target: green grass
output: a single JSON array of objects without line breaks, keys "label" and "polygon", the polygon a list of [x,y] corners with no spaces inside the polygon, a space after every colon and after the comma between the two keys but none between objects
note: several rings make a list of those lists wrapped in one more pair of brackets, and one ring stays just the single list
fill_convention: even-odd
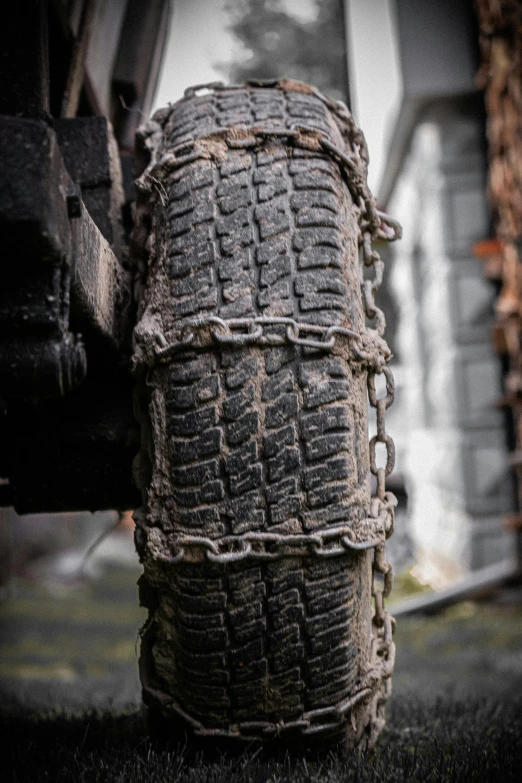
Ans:
[{"label": "green grass", "polygon": [[468,782],[498,781],[504,783],[521,780],[522,746],[522,696],[518,695],[509,701],[477,700],[456,701],[449,695],[426,704],[407,698],[395,699],[390,709],[388,726],[374,750],[365,756],[354,751],[325,754],[285,755],[282,751],[278,757],[267,757],[260,747],[251,745],[240,755],[203,754],[201,750],[189,746],[158,749],[148,739],[143,713],[136,711],[115,715],[110,713],[70,716],[57,714],[45,717],[33,715],[3,716],[0,720],[0,729],[4,747],[2,765],[6,781],[102,783],[255,783],[287,781],[298,783],[367,783],[415,781]]}]

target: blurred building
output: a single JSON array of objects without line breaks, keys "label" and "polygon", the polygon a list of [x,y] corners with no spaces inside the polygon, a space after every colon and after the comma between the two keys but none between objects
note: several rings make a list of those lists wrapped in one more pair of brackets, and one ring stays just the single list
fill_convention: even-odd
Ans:
[{"label": "blurred building", "polygon": [[[470,571],[514,557],[516,545],[513,523],[516,499],[508,455],[514,433],[512,418],[506,414],[504,362],[495,351],[492,338],[495,325],[495,288],[486,278],[473,250],[497,234],[488,199],[488,148],[486,130],[500,121],[499,101],[486,104],[476,78],[480,66],[479,21],[472,0],[395,0],[392,7],[401,85],[377,198],[403,226],[403,240],[392,248],[388,273],[399,313],[396,347],[397,374],[400,388],[392,426],[409,497],[409,518],[419,573],[435,584],[443,584]],[[520,3],[484,1],[476,5],[481,12],[488,6],[507,12],[500,22],[509,23],[507,8]],[[382,3],[371,2],[376,26],[382,16]],[[366,30],[352,30],[352,36],[372,34],[366,17]],[[510,113],[513,126],[520,127],[522,116]]]}]

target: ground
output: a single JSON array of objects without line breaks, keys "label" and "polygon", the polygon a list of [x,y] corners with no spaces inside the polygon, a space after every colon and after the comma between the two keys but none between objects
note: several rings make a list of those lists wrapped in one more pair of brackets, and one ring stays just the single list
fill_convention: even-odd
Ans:
[{"label": "ground", "polygon": [[0,607],[0,711],[8,773],[6,780],[59,781],[252,781],[390,781],[519,781],[522,752],[522,602],[517,591],[506,591],[487,603],[464,603],[434,617],[402,619],[396,631],[397,661],[393,695],[388,711],[388,726],[374,751],[364,758],[356,754],[290,756],[278,760],[266,759],[259,748],[252,746],[239,758],[199,756],[189,748],[160,750],[150,745],[141,708],[136,659],[138,630],[145,616],[137,601],[138,565],[106,564],[101,576],[72,587],[16,583]]}]

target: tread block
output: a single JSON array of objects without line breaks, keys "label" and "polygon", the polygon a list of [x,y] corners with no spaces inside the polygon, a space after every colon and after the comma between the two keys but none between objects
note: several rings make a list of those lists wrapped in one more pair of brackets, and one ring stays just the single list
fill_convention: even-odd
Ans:
[{"label": "tread block", "polygon": [[354,606],[344,604],[332,610],[328,609],[324,614],[319,614],[305,619],[305,627],[307,634],[311,637],[315,637],[322,633],[326,632],[331,627],[336,627],[343,624],[346,626],[353,615],[354,611]]},{"label": "tread block", "polygon": [[226,372],[225,381],[227,388],[233,390],[243,385],[252,378],[256,377],[258,370],[258,361],[256,357],[248,357],[242,360],[234,367]]},{"label": "tread block", "polygon": [[268,457],[274,456],[283,450],[286,445],[295,445],[297,436],[295,425],[292,421],[290,424],[274,432],[265,435],[264,440],[264,454]]},{"label": "tread block", "polygon": [[219,379],[217,375],[211,375],[200,379],[189,386],[174,387],[170,387],[167,392],[167,407],[171,406],[175,409],[182,409],[192,407],[198,403],[208,402],[216,398],[219,393]]},{"label": "tread block", "polygon": [[277,525],[282,523],[291,518],[298,518],[301,507],[301,500],[299,496],[295,495],[291,495],[286,497],[278,503],[271,504],[269,507],[269,517],[271,525]]},{"label": "tread block", "polygon": [[249,214],[247,208],[243,208],[235,211],[235,212],[216,221],[216,231],[219,236],[225,236],[233,234],[243,227],[249,225]]},{"label": "tread block", "polygon": [[352,477],[354,472],[354,467],[351,461],[346,457],[331,459],[320,465],[304,470],[303,481],[305,489],[310,490],[321,488],[328,482],[333,481],[341,481]]},{"label": "tread block", "polygon": [[329,209],[322,209],[317,207],[315,208],[303,208],[298,211],[295,220],[295,224],[300,227],[315,226],[322,226],[326,227],[339,228],[339,217]]},{"label": "tread block", "polygon": [[247,468],[258,461],[258,445],[256,440],[252,440],[229,452],[229,455],[226,457],[225,462],[227,473],[231,475],[239,474]]},{"label": "tread block", "polygon": [[308,606],[309,615],[313,615],[327,612],[354,599],[354,586],[351,580],[347,586],[335,588],[333,584],[329,585],[329,589],[310,602]]},{"label": "tread block", "polygon": [[188,274],[192,271],[198,269],[207,265],[215,263],[217,256],[216,246],[214,241],[209,241],[202,244],[196,245],[191,248],[189,252],[179,251],[176,253],[169,252],[169,261],[168,274],[170,278],[182,277]]},{"label": "tread block", "polygon": [[231,610],[229,614],[229,622],[234,629],[236,626],[245,625],[252,621],[261,617],[263,613],[263,607],[262,602],[258,601]]},{"label": "tread block", "polygon": [[234,446],[242,443],[247,440],[252,436],[257,434],[259,427],[259,415],[257,411],[249,411],[235,421],[227,425],[227,443]]},{"label": "tread block", "polygon": [[310,440],[327,432],[338,429],[350,430],[351,421],[348,410],[342,406],[330,406],[320,412],[303,416],[300,422],[301,433],[304,440]]},{"label": "tread block", "polygon": [[259,464],[251,467],[247,470],[237,476],[231,476],[229,480],[230,488],[231,495],[241,495],[261,485],[262,481],[262,466]]},{"label": "tread block", "polygon": [[220,669],[204,669],[200,670],[186,666],[177,659],[177,665],[178,669],[182,674],[184,679],[207,685],[227,685],[230,681],[230,675],[228,671]]},{"label": "tread block", "polygon": [[331,172],[328,173],[324,172],[318,173],[315,171],[305,170],[293,176],[293,183],[296,190],[300,190],[322,189],[330,192],[334,194],[338,194],[339,186]]},{"label": "tread block", "polygon": [[271,573],[272,585],[272,592],[273,596],[290,591],[293,587],[300,591],[304,585],[304,581],[305,577],[304,572],[301,568],[293,568],[295,569],[285,570],[278,576],[276,571]]},{"label": "tread block", "polygon": [[190,383],[194,381],[198,381],[216,370],[216,359],[212,354],[208,353],[192,358],[174,360],[169,367],[169,381],[172,383]]},{"label": "tread block", "polygon": [[169,248],[172,253],[189,253],[194,248],[205,244],[213,239],[212,228],[209,224],[206,223],[197,225],[192,231],[177,236],[169,230]]},{"label": "tread block", "polygon": [[290,605],[300,605],[300,594],[298,588],[293,588],[283,592],[281,592],[277,595],[271,596],[268,600],[269,611],[274,614],[277,614]]},{"label": "tread block", "polygon": [[219,474],[219,460],[213,459],[198,464],[180,468],[172,468],[172,477],[175,484],[183,486],[197,486],[216,478]]},{"label": "tread block", "polygon": [[306,530],[313,530],[334,522],[346,522],[350,520],[350,516],[353,510],[350,504],[346,503],[336,503],[325,508],[315,509],[309,512],[304,512],[303,517],[303,525]]},{"label": "tread block", "polygon": [[[271,306],[276,310],[280,304],[280,300],[283,299],[289,300],[290,296],[290,286],[288,280],[280,280],[267,289],[261,290],[258,294],[257,299],[258,305],[262,308],[270,307]],[[293,306],[292,304],[287,314],[293,314]]]},{"label": "tread block", "polygon": [[[257,185],[270,183],[274,180],[284,179],[285,168],[282,164],[275,161],[268,152],[265,152],[264,159],[264,164],[260,168],[256,168],[253,173],[252,178],[253,183]],[[286,153],[279,155],[280,160],[286,157]],[[258,154],[258,164],[259,162],[259,152]]]},{"label": "tread block", "polygon": [[297,491],[298,482],[296,476],[290,476],[276,483],[271,484],[266,487],[266,495],[268,503],[278,503],[285,499],[288,495],[295,494]]},{"label": "tread block", "polygon": [[229,176],[226,180],[221,182],[217,185],[216,192],[218,199],[231,197],[235,197],[241,191],[249,188],[249,175],[247,171],[243,170],[233,176]]},{"label": "tread block", "polygon": [[252,268],[252,249],[247,247],[237,250],[233,256],[220,258],[218,266],[218,274],[220,281],[234,280],[242,274],[243,270]]},{"label": "tread block", "polygon": [[231,520],[231,526],[233,534],[238,534],[247,530],[257,530],[263,527],[265,521],[264,510],[259,507],[261,500],[259,492],[257,490],[238,498],[231,499],[229,512]]},{"label": "tread block", "polygon": [[205,296],[195,295],[175,301],[173,305],[173,315],[178,318],[185,316],[195,315],[206,309],[214,309],[217,304],[217,291],[212,290]]},{"label": "tread block", "polygon": [[213,628],[220,628],[225,626],[225,618],[224,613],[205,614],[197,613],[192,613],[178,609],[176,615],[177,619],[181,625],[189,629],[201,630],[208,627]]},{"label": "tread block", "polygon": [[329,433],[326,435],[315,438],[309,441],[305,445],[305,451],[308,459],[313,460],[322,459],[329,456],[337,454],[342,451],[349,451],[352,444],[352,439],[347,431],[342,433]]},{"label": "tread block", "polygon": [[208,455],[217,454],[221,451],[223,436],[222,430],[218,426],[204,432],[198,436],[188,440],[180,440],[174,439],[171,444],[171,457],[174,465],[179,465],[199,459]]},{"label": "tread block", "polygon": [[263,202],[268,201],[280,195],[287,193],[288,189],[288,185],[285,179],[281,176],[275,176],[265,183],[258,186],[258,201]]},{"label": "tread block", "polygon": [[266,266],[262,267],[260,274],[260,286],[270,286],[272,285],[282,278],[289,276],[291,272],[291,260],[289,256],[285,255],[279,255],[271,259]]},{"label": "tread block", "polygon": [[334,670],[342,666],[346,666],[350,663],[354,656],[354,649],[349,643],[344,642],[339,645],[318,656],[309,658],[308,665],[309,670],[315,681],[317,677],[323,673],[327,673],[331,670]]},{"label": "tread block", "polygon": [[304,408],[316,408],[325,404],[345,399],[349,399],[350,395],[349,385],[346,381],[334,380],[320,380],[315,387],[306,388],[303,393]]},{"label": "tread block", "polygon": [[244,667],[256,662],[260,659],[264,657],[265,649],[264,640],[261,638],[257,638],[240,647],[230,649],[230,658],[234,668]]},{"label": "tread block", "polygon": [[295,354],[295,348],[293,347],[282,346],[270,349],[265,352],[265,369],[268,375],[278,372],[284,365],[290,362]]},{"label": "tread block", "polygon": [[186,174],[180,179],[172,184],[168,192],[169,201],[174,201],[183,198],[188,195],[193,191],[213,185],[214,181],[214,170],[213,166],[200,165],[196,167],[190,167]]},{"label": "tread block", "polygon": [[349,378],[349,371],[346,363],[343,359],[337,358],[328,359],[321,361],[312,360],[302,364],[299,371],[301,385],[306,386],[316,383],[319,378],[327,376],[334,378]]},{"label": "tread block", "polygon": [[266,593],[266,587],[264,583],[260,581],[237,590],[231,590],[230,597],[230,601],[234,604],[239,604],[251,601],[255,601],[263,598]]},{"label": "tread block", "polygon": [[188,612],[198,613],[204,615],[225,610],[227,603],[227,594],[223,592],[220,592],[208,595],[197,595],[183,594],[182,598],[183,606]]},{"label": "tread block", "polygon": [[342,249],[342,236],[340,231],[336,228],[324,227],[317,227],[315,228],[300,228],[296,229],[293,240],[293,246],[295,250],[300,251],[313,246],[324,245],[340,250]]},{"label": "tread block", "polygon": [[345,638],[346,631],[346,627],[344,623],[334,626],[328,626],[324,632],[319,634],[308,634],[308,645],[311,655],[315,656],[325,652],[338,644],[341,639]]},{"label": "tread block", "polygon": [[220,522],[220,517],[218,509],[214,507],[205,506],[201,508],[184,509],[183,514],[183,525],[190,528],[194,528],[205,529],[205,533],[210,533],[219,528]]},{"label": "tread block", "polygon": [[290,199],[291,208],[295,210],[319,208],[328,210],[336,214],[339,214],[339,199],[330,192],[320,189],[312,189],[314,190],[303,191],[293,194]]},{"label": "tread block", "polygon": [[246,294],[237,296],[239,297],[229,304],[221,306],[219,310],[219,315],[223,318],[236,318],[245,316],[251,314],[253,311],[253,302],[251,293]]},{"label": "tread block", "polygon": [[173,297],[180,297],[196,293],[205,293],[214,283],[214,270],[210,267],[197,270],[192,274],[174,279],[171,285],[171,292]]},{"label": "tread block", "polygon": [[273,259],[280,255],[284,255],[288,253],[289,247],[289,234],[279,234],[261,243],[256,249],[256,259],[258,264],[264,264],[268,263]]},{"label": "tread block", "polygon": [[169,231],[171,237],[178,236],[183,234],[191,230],[197,225],[204,222],[213,220],[215,216],[214,211],[214,205],[213,201],[201,203],[198,199],[197,205],[191,210],[177,216],[175,216],[167,210]]},{"label": "tread block", "polygon": [[168,218],[180,216],[189,212],[195,209],[202,203],[211,201],[213,197],[213,189],[209,187],[196,192],[193,192],[178,200],[169,199],[166,211]]},{"label": "tread block", "polygon": [[338,295],[343,297],[347,297],[347,288],[340,274],[335,270],[330,270],[326,272],[303,273],[296,277],[294,284],[294,290],[297,296],[302,296],[308,294],[316,294],[320,292],[325,292]]},{"label": "tread block", "polygon": [[251,156],[247,153],[243,154],[239,153],[228,155],[226,159],[220,164],[220,173],[222,177],[230,177],[239,172],[248,171],[251,166]]},{"label": "tread block", "polygon": [[298,397],[297,393],[288,393],[273,403],[267,406],[265,420],[266,427],[271,428],[280,427],[290,419],[294,419],[297,415],[298,411]]},{"label": "tread block", "polygon": [[301,664],[305,658],[305,649],[302,642],[298,642],[279,649],[270,658],[271,669],[274,674],[283,673],[293,666]]},{"label": "tread block", "polygon": [[216,406],[209,406],[195,411],[186,413],[181,415],[170,415],[167,427],[168,435],[184,436],[185,437],[195,435],[217,424],[219,418]]},{"label": "tread block", "polygon": [[262,658],[257,661],[253,661],[246,665],[242,665],[235,669],[234,674],[237,683],[265,678],[268,674],[268,662],[266,658]]},{"label": "tread block", "polygon": [[244,682],[231,686],[231,691],[234,702],[238,707],[250,707],[257,704],[263,703],[265,695],[265,684],[256,680],[255,682]]},{"label": "tread block", "polygon": [[254,240],[252,226],[248,225],[228,235],[221,238],[220,243],[221,251],[225,254],[232,255],[240,249],[248,246],[252,244]]},{"label": "tread block", "polygon": [[180,627],[180,640],[187,649],[196,652],[204,652],[223,651],[227,649],[228,643],[228,633],[226,628],[208,628],[204,630],[191,630]]},{"label": "tread block", "polygon": [[239,644],[243,644],[255,639],[264,637],[267,627],[267,621],[265,617],[261,617],[245,625],[235,626],[232,630],[232,634],[235,642]]},{"label": "tread block", "polygon": [[272,625],[275,630],[279,630],[285,627],[296,623],[300,625],[304,617],[304,608],[301,603],[288,606],[278,613],[272,615],[271,619]]},{"label": "tread block", "polygon": [[343,268],[343,258],[342,254],[338,249],[319,245],[306,248],[297,256],[297,265],[299,269],[315,268],[334,267],[341,269]]},{"label": "tread block", "polygon": [[217,502],[223,499],[225,495],[223,484],[220,480],[218,481],[206,481],[203,485],[189,489],[185,489],[181,490],[173,489],[173,498],[177,504],[186,507],[194,507]]},{"label": "tread block", "polygon": [[287,447],[276,456],[268,460],[268,469],[269,479],[271,482],[278,481],[284,476],[296,470],[300,464],[300,450],[296,447]]},{"label": "tread block", "polygon": [[333,503],[337,503],[343,500],[349,500],[351,487],[347,487],[345,483],[332,483],[325,486],[312,490],[307,493],[307,501],[310,509],[319,508]]}]

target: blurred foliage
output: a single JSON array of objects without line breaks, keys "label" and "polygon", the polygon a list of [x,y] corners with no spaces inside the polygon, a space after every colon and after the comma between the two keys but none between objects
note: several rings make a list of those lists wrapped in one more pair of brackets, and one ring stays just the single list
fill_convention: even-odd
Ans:
[{"label": "blurred foliage", "polygon": [[433,592],[432,588],[427,585],[422,584],[411,572],[410,567],[394,575],[393,589],[388,603],[392,605],[406,599],[425,593]]},{"label": "blurred foliage", "polygon": [[[312,0],[310,7],[315,13],[304,17],[299,12],[299,3],[282,0],[231,0],[226,6],[231,20],[230,29],[242,44],[248,59],[243,59],[231,65],[221,66],[221,70],[227,74],[232,82],[240,82],[247,79],[266,79],[286,77],[310,83],[332,98],[346,101],[348,97],[348,85],[343,4],[341,0]],[[297,13],[291,12],[294,6]]]}]

